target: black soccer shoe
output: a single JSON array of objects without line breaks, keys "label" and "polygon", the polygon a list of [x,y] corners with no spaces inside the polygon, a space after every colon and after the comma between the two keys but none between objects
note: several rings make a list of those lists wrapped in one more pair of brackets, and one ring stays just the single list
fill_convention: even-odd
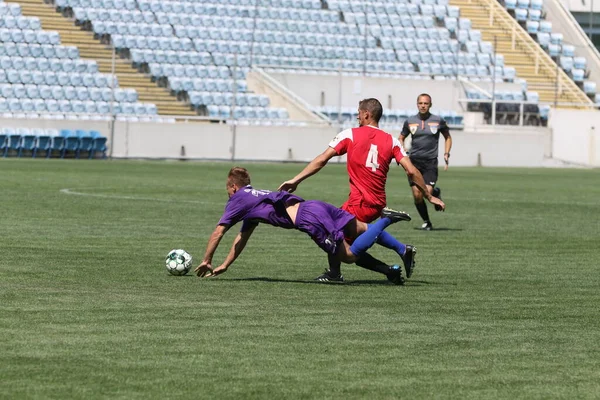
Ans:
[{"label": "black soccer shoe", "polygon": [[424,222],[421,227],[421,230],[430,231],[433,229],[432,224],[430,221],[426,221],[428,222]]},{"label": "black soccer shoe", "polygon": [[[435,187],[432,192],[432,194],[433,196],[438,198],[438,199],[442,200],[441,195],[441,189],[437,187]],[[438,205],[434,205],[435,210],[438,211],[442,211],[442,208]]]},{"label": "black soccer shoe", "polygon": [[325,272],[321,275],[314,279],[317,281],[327,283],[343,283],[344,281],[343,275],[339,274],[334,274],[329,270],[325,270]]},{"label": "black soccer shoe", "polygon": [[388,280],[394,284],[397,285],[404,285],[404,279],[402,276],[402,272],[401,267],[397,265],[394,265],[389,268],[389,272],[386,275]]},{"label": "black soccer shoe", "polygon": [[411,221],[411,218],[409,214],[405,212],[401,211],[397,211],[387,207],[382,210],[381,214],[381,218],[389,218],[393,224],[394,223],[401,221]]},{"label": "black soccer shoe", "polygon": [[406,249],[405,253],[402,257],[402,258],[404,265],[407,279],[408,278],[410,278],[412,274],[415,267],[415,256],[417,251],[416,247],[415,247],[411,245],[406,245]]}]

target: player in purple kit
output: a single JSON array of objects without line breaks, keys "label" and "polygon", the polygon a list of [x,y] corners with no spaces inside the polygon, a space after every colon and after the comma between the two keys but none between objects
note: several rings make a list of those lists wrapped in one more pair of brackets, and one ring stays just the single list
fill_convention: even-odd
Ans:
[{"label": "player in purple kit", "polygon": [[[403,220],[411,220],[407,214],[385,208],[381,214],[381,219],[371,225],[358,221],[353,215],[330,204],[314,200],[307,201],[289,192],[273,192],[266,190],[259,190],[252,187],[249,173],[245,168],[235,167],[229,171],[226,188],[229,196],[224,212],[217,226],[210,237],[203,260],[195,270],[196,274],[201,277],[211,277],[224,273],[242,252],[254,230],[260,222],[286,229],[296,229],[308,234],[321,249],[345,263],[355,263],[364,268],[384,274],[394,284],[404,284],[400,266],[390,266],[372,257],[366,252],[376,241],[381,232],[391,224]],[[213,269],[212,262],[213,256],[222,238],[229,228],[241,221],[242,226],[232,245],[231,249],[222,264]],[[345,238],[353,240],[351,245]]]}]

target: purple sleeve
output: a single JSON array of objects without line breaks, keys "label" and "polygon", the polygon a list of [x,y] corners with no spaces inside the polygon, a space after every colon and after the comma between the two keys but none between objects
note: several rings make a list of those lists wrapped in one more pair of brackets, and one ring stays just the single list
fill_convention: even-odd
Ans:
[{"label": "purple sleeve", "polygon": [[218,225],[227,225],[231,226],[236,224],[243,218],[244,212],[243,202],[242,202],[235,196],[230,198],[225,207],[224,213],[219,221]]}]

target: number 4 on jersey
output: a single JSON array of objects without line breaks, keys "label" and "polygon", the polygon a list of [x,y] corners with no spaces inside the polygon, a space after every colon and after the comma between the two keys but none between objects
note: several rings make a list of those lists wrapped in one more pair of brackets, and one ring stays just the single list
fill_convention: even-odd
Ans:
[{"label": "number 4 on jersey", "polygon": [[378,154],[377,145],[373,144],[372,143],[367,157],[366,163],[366,167],[370,167],[373,172],[377,170],[379,168],[379,164],[377,162],[378,158]]}]

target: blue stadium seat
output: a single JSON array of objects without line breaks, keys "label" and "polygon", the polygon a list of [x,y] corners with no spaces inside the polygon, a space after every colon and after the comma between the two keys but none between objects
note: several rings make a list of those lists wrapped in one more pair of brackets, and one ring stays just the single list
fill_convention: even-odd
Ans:
[{"label": "blue stadium seat", "polygon": [[529,9],[528,14],[528,20],[539,22],[541,19],[542,14],[541,10],[533,9]]},{"label": "blue stadium seat", "polygon": [[550,21],[544,20],[542,21],[540,21],[539,31],[541,32],[548,33],[548,34],[552,33],[552,24]]},{"label": "blue stadium seat", "polygon": [[548,54],[552,57],[557,57],[560,55],[561,47],[561,46],[556,44],[550,43],[548,46]]},{"label": "blue stadium seat", "polygon": [[585,70],[587,62],[585,57],[574,57],[573,60],[573,64],[574,68],[578,69],[582,69]]},{"label": "blue stadium seat", "polygon": [[540,23],[538,21],[528,20],[526,22],[526,29],[529,34],[533,35],[537,35],[539,28]]},{"label": "blue stadium seat", "polygon": [[562,55],[568,57],[574,57],[575,50],[575,46],[568,44],[563,44],[562,47]]},{"label": "blue stadium seat", "polygon": [[573,81],[580,83],[584,81],[585,77],[585,71],[582,69],[573,68],[571,71],[571,73]]},{"label": "blue stadium seat", "polygon": [[8,135],[3,132],[0,132],[0,153],[1,151],[3,157],[6,157],[7,155],[9,144],[9,139]]},{"label": "blue stadium seat", "polygon": [[559,63],[561,68],[567,72],[571,71],[573,67],[573,59],[574,58],[570,57],[561,56],[559,59]]},{"label": "blue stadium seat", "polygon": [[541,32],[538,28],[537,36],[537,40],[541,47],[545,49],[547,49],[550,44],[550,34],[545,32]]},{"label": "blue stadium seat", "polygon": [[516,8],[515,11],[515,17],[518,22],[525,22],[528,18],[528,10],[524,8]]},{"label": "blue stadium seat", "polygon": [[563,34],[561,33],[555,32],[550,34],[551,42],[552,44],[561,45],[562,45],[563,39]]},{"label": "blue stadium seat", "polygon": [[584,81],[583,84],[583,88],[585,93],[589,95],[595,95],[596,91],[596,83],[593,81]]},{"label": "blue stadium seat", "polygon": [[8,139],[4,153],[4,157],[5,157],[10,153],[8,152],[14,151],[17,155],[20,148],[21,144],[22,137],[20,133],[18,133],[14,130],[11,130],[7,132],[5,127],[4,131],[6,135],[7,133]]}]

